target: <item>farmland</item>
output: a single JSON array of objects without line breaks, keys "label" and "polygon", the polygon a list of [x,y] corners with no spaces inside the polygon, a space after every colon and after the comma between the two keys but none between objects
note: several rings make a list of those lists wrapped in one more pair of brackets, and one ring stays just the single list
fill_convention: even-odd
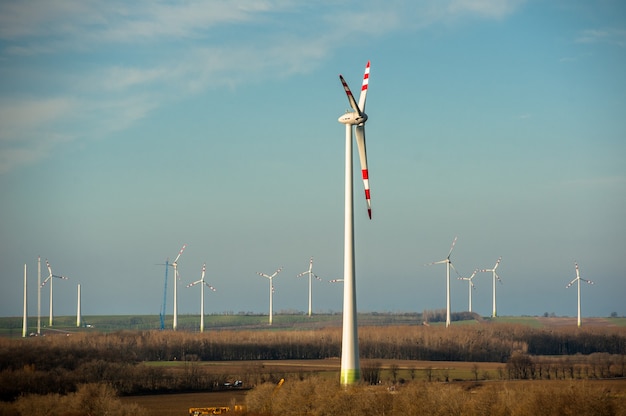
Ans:
[{"label": "farmland", "polygon": [[[297,315],[276,315],[274,325],[268,326],[264,316],[238,315],[209,316],[206,333],[194,332],[198,316],[181,316],[179,322],[186,330],[154,330],[155,317],[145,316],[84,317],[91,327],[75,328],[75,318],[58,317],[53,329],[44,327],[40,337],[21,338],[12,318],[0,318],[0,325],[5,336],[0,338],[0,407],[28,410],[27,403],[65,399],[64,407],[100,396],[110,396],[108,414],[125,414],[123,409],[148,409],[150,414],[179,414],[188,407],[245,404],[256,414],[292,414],[295,397],[313,413],[324,414],[327,404],[333,402],[339,408],[347,406],[338,386],[341,345],[340,317],[336,315],[307,316]],[[359,340],[363,384],[349,391],[360,403],[384,404],[387,414],[402,414],[399,407],[422,401],[423,392],[428,392],[430,401],[421,404],[435,413],[452,403],[434,400],[442,392],[455,393],[463,400],[455,405],[475,411],[457,414],[514,414],[519,403],[527,410],[544,401],[543,394],[549,392],[566,406],[579,403],[567,394],[578,390],[606,412],[598,414],[620,414],[626,395],[626,329],[623,318],[587,318],[580,329],[573,318],[534,317],[456,320],[449,329],[433,320],[425,326],[419,314],[362,314],[360,318]],[[487,413],[476,410],[488,405],[504,411]],[[272,394],[279,379],[287,380],[279,392]],[[243,388],[226,387],[235,380],[242,380]],[[361,414],[378,414],[355,405]]]}]

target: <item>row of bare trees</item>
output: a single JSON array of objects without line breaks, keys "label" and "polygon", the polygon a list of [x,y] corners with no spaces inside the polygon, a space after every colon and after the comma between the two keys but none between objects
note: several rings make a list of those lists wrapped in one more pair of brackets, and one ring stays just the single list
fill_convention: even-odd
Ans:
[{"label": "row of bare trees", "polygon": [[626,355],[622,354],[594,353],[589,355],[561,356],[533,356],[520,352],[514,352],[508,360],[505,367],[508,379],[592,379],[618,377],[626,377]]},{"label": "row of bare trees", "polygon": [[[227,375],[217,376],[204,373],[192,364],[196,361],[308,359],[340,357],[341,329],[335,327],[302,331],[236,330],[199,333],[164,331],[124,331],[112,333],[82,333],[21,339],[0,339],[0,400],[10,400],[23,392],[44,393],[65,393],[73,391],[82,383],[107,382],[124,394],[132,393],[181,390],[209,390],[219,385]],[[626,328],[541,330],[525,326],[489,323],[475,326],[437,327],[415,326],[363,327],[359,329],[360,356],[365,359],[395,359],[441,361],[497,362],[508,363],[507,371],[511,378],[590,378],[624,375],[624,357],[626,353]],[[569,360],[551,361],[539,344],[549,344],[550,339],[559,344],[566,344]],[[184,361],[190,365],[173,368],[137,364],[146,361]],[[610,364],[601,359],[579,358],[587,357],[610,357]],[[263,381],[264,376],[257,376],[254,382]],[[576,350],[575,345],[579,345],[582,351]]]}]

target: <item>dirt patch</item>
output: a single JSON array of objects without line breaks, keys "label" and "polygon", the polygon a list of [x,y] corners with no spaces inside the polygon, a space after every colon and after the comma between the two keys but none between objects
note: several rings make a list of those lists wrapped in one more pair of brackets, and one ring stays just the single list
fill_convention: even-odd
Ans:
[{"label": "dirt patch", "polygon": [[168,394],[122,397],[121,400],[125,403],[135,403],[148,411],[151,416],[174,416],[178,415],[182,416],[189,415],[188,411],[190,407],[201,407],[232,406],[235,404],[245,404],[245,396],[248,390],[226,390],[228,391],[173,394]]}]

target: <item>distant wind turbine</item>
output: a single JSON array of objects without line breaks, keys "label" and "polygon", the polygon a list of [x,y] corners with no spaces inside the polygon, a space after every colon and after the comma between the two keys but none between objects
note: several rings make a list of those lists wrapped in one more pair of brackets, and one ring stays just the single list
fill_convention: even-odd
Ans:
[{"label": "distant wind turbine", "polygon": [[311,257],[310,260],[309,269],[306,271],[298,274],[296,277],[301,277],[305,275],[308,275],[308,285],[309,291],[308,302],[308,316],[311,317],[312,315],[312,277],[315,277],[317,280],[322,281],[322,279],[318,276],[312,272],[313,264],[313,257]]},{"label": "distant wind turbine", "polygon": [[358,104],[342,74],[339,77],[352,109],[339,117],[338,121],[346,126],[345,145],[345,178],[344,233],[344,288],[341,367],[340,383],[345,386],[354,384],[359,382],[361,377],[359,359],[357,313],[355,267],[354,239],[353,173],[352,126],[356,126],[355,132],[361,167],[368,213],[370,220],[372,216],[370,190],[364,126],[369,117],[364,113],[368,88],[370,69],[370,61],[366,65]]},{"label": "distant wind turbine", "polygon": [[179,279],[178,266],[178,261],[186,247],[186,244],[184,244],[178,254],[174,261],[170,264],[174,269],[174,289],[173,312],[173,330],[177,330],[177,317],[178,313],[177,296],[177,283]]},{"label": "distant wind turbine", "polygon": [[478,269],[474,270],[470,277],[458,277],[459,280],[463,280],[468,281],[469,291],[469,312],[472,312],[472,290],[475,289],[475,285],[473,283],[473,279],[478,272]]},{"label": "distant wind turbine", "polygon": [[46,260],[46,264],[49,274],[47,278],[42,282],[41,287],[45,286],[46,282],[50,282],[49,286],[50,290],[50,296],[49,317],[49,326],[53,326],[53,279],[58,278],[63,280],[67,280],[68,278],[64,276],[55,275],[52,273],[52,269],[47,259]]},{"label": "distant wind turbine", "polygon": [[580,282],[583,281],[589,284],[593,285],[594,283],[593,281],[587,280],[580,277],[579,266],[575,261],[576,278],[571,281],[566,287],[567,289],[575,283],[573,282],[577,282],[578,288],[578,306],[577,325],[579,328],[582,324],[581,319],[581,287]]},{"label": "distant wind turbine", "polygon": [[204,286],[207,286],[211,290],[215,292],[217,290],[212,286],[205,281],[206,263],[204,263],[202,268],[201,279],[187,285],[186,287],[191,287],[199,283],[201,287],[201,311],[200,332],[204,332],[204,315],[205,317],[204,308]]},{"label": "distant wind turbine", "polygon": [[500,256],[492,269],[483,269],[479,271],[482,272],[492,272],[493,280],[493,293],[492,298],[493,296],[492,302],[493,300],[492,313],[492,317],[496,317],[497,316],[496,305],[496,280],[500,281],[501,284],[503,282],[502,281],[496,272],[496,270],[499,265],[501,261],[501,257]]},{"label": "distant wind turbine", "polygon": [[450,249],[449,253],[445,259],[427,264],[428,265],[442,264],[446,264],[446,327],[450,326],[451,322],[450,313],[451,315],[450,296],[450,268],[452,268],[456,271],[450,259],[451,254],[453,250],[457,240],[457,236],[455,236]]},{"label": "distant wind turbine", "polygon": [[259,275],[268,279],[269,281],[269,325],[272,325],[273,315],[273,296],[274,292],[273,279],[282,269],[282,265],[280,268],[275,271],[272,275],[268,275],[264,273],[258,272],[256,273]]}]

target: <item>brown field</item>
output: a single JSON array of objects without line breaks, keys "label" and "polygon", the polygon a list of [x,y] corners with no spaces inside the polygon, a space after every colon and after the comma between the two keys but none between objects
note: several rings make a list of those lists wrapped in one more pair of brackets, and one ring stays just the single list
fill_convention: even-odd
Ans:
[{"label": "brown field", "polygon": [[[399,377],[403,377],[409,382],[409,370],[414,368],[417,375],[415,380],[425,380],[424,372],[428,369],[439,375],[443,372],[450,373],[450,380],[460,379],[453,375],[463,375],[463,381],[455,381],[451,383],[464,385],[466,389],[474,389],[486,384],[502,383],[503,387],[510,388],[518,383],[526,385],[541,383],[551,386],[562,381],[544,380],[497,380],[497,369],[504,367],[503,363],[486,363],[396,360],[362,360],[361,366],[365,367],[374,361],[382,367],[381,379],[386,380],[380,388],[387,389],[391,383],[390,368],[395,367],[399,370]],[[121,397],[123,403],[135,403],[147,410],[149,414],[154,416],[187,415],[190,407],[232,406],[236,404],[245,404],[246,396],[249,390],[243,389],[231,389],[218,392],[211,392],[133,396]],[[277,373],[296,376],[302,373],[316,373],[339,378],[340,359],[325,359],[323,360],[298,360],[227,362],[214,362],[198,363],[207,372],[239,374],[254,367]],[[626,378],[618,379],[568,381],[571,383],[584,383],[603,388],[613,396],[622,398],[626,404]],[[479,382],[471,381],[474,367],[479,367],[480,378]],[[494,376],[489,380],[481,379],[486,371]]]}]

